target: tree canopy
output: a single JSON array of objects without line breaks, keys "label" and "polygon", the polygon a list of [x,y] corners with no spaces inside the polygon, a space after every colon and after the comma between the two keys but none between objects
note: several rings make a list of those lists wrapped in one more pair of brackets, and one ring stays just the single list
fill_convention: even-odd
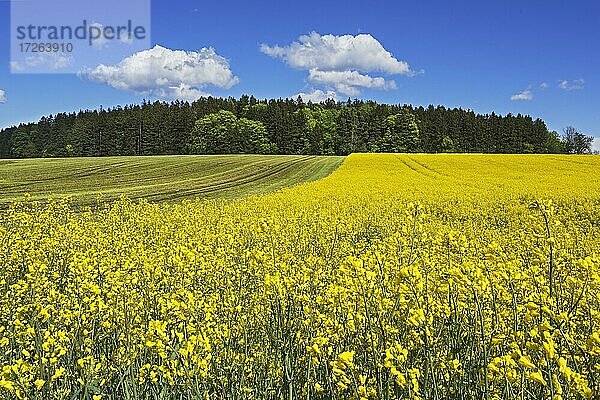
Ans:
[{"label": "tree canopy", "polygon": [[548,130],[543,120],[520,114],[498,115],[494,113],[482,115],[469,110],[439,106],[419,107],[408,105],[392,105],[360,100],[337,102],[330,100],[317,104],[297,99],[281,99],[259,100],[250,95],[239,98],[201,98],[194,102],[144,102],[140,105],[65,113],[43,117],[40,121],[7,128],[0,131],[0,158],[136,155],[249,153],[346,155],[352,152],[429,152],[528,153],[589,153],[592,139],[574,130],[563,136]]}]

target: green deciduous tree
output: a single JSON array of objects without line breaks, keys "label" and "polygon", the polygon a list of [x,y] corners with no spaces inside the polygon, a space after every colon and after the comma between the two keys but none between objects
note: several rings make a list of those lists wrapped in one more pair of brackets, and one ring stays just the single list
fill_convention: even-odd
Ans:
[{"label": "green deciduous tree", "polygon": [[244,118],[238,119],[238,128],[239,136],[243,144],[243,153],[262,154],[275,154],[277,150],[276,146],[270,142],[267,135],[267,131],[264,125],[260,122]]},{"label": "green deciduous tree", "polygon": [[567,153],[576,154],[582,154],[591,153],[591,146],[593,141],[593,137],[587,136],[581,133],[575,128],[571,126],[567,126],[563,131],[563,138],[564,148]]},{"label": "green deciduous tree", "polygon": [[418,152],[420,145],[419,130],[415,115],[406,110],[402,110],[401,112],[387,117],[386,120],[385,132],[380,147],[381,151],[386,152]]},{"label": "green deciduous tree", "polygon": [[238,119],[231,111],[220,110],[219,112],[207,115],[197,121],[192,132],[192,140],[189,151],[193,154],[229,154],[252,153],[264,154],[272,152],[275,150],[274,146],[269,142],[266,129],[262,123],[245,118]]}]

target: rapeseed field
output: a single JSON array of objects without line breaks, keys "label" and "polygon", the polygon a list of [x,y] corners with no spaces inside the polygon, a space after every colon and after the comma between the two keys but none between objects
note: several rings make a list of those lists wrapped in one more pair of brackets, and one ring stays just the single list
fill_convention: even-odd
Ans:
[{"label": "rapeseed field", "polygon": [[74,210],[67,199],[40,205],[26,198],[0,213],[0,398],[35,399],[589,399],[600,396],[600,158],[591,156],[353,154],[330,177],[265,195],[233,201],[185,201],[176,205],[125,200]]}]

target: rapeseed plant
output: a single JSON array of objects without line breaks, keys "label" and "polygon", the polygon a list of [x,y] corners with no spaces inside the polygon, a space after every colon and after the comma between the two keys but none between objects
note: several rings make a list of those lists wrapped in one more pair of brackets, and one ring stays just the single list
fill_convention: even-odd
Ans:
[{"label": "rapeseed plant", "polygon": [[600,397],[600,183],[596,177],[600,161],[593,157],[449,155],[354,155],[328,178],[271,194],[231,202],[195,200],[172,205],[122,200],[75,212],[67,199],[40,205],[26,198],[0,214],[0,398],[17,399],[347,399],[507,399],[518,398],[583,399]]}]

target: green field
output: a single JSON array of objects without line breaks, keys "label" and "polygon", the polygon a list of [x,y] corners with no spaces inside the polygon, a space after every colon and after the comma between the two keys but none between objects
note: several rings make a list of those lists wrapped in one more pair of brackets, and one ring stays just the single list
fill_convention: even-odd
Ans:
[{"label": "green field", "polygon": [[316,180],[327,176],[343,162],[344,157],[302,156],[223,155],[219,156],[162,156],[48,159],[0,160],[0,204],[6,204],[29,193],[34,200],[43,200],[72,196],[75,203],[83,205],[95,202],[100,195],[103,200],[113,200],[124,194],[133,199],[145,198],[151,201],[177,201],[187,198],[238,198],[253,194],[262,194],[304,182]]}]

